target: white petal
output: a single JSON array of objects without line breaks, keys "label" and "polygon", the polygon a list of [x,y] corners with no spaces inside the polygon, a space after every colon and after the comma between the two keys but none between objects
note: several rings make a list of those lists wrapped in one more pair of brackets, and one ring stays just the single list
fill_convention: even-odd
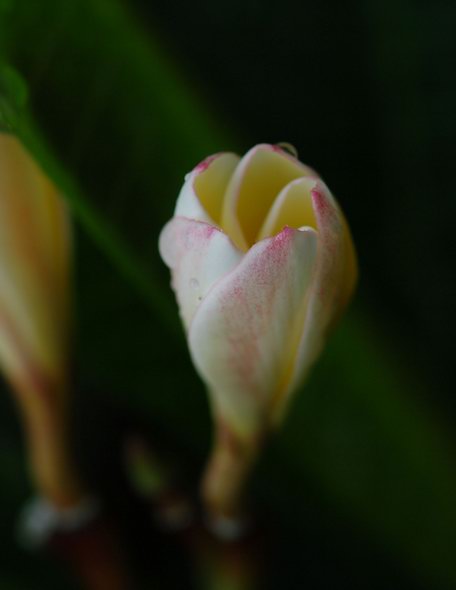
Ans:
[{"label": "white petal", "polygon": [[164,261],[172,269],[172,284],[177,298],[182,319],[187,329],[196,310],[213,284],[230,271],[239,263],[242,257],[242,253],[236,249],[229,238],[222,232],[212,225],[180,217],[175,217],[163,228],[159,241],[160,253]]},{"label": "white petal", "polygon": [[218,418],[225,421],[242,436],[269,424],[274,407],[285,389],[292,372],[306,312],[306,294],[310,285],[316,256],[316,234],[311,228],[304,231],[285,228],[279,235],[254,244],[237,267],[211,289],[195,314],[189,333],[189,344],[194,363],[210,390],[215,413]]},{"label": "white petal", "polygon": [[178,198],[175,210],[175,215],[215,224],[220,224],[222,205],[227,185],[240,158],[234,154],[226,152],[211,156],[196,166],[187,176]]}]

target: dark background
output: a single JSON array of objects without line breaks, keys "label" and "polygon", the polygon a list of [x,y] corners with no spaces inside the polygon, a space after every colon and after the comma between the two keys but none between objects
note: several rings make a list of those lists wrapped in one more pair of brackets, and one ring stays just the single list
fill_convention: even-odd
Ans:
[{"label": "dark background", "polygon": [[[76,263],[75,436],[86,477],[120,515],[132,553],[137,554],[146,587],[188,587],[188,572],[181,557],[162,540],[153,540],[157,568],[145,566],[149,536],[129,525],[132,509],[119,458],[123,437],[134,428],[166,438],[195,479],[208,450],[210,423],[203,389],[188,360],[166,272],[156,253],[157,234],[172,211],[184,174],[209,153],[221,150],[247,151],[254,143],[288,141],[296,147],[302,160],[318,170],[342,205],[352,228],[360,262],[360,283],[356,300],[296,403],[283,430],[266,453],[253,482],[252,496],[272,540],[265,566],[270,588],[453,588],[456,584],[455,425],[456,415],[453,350],[454,317],[453,226],[456,218],[453,179],[456,130],[455,3],[411,1],[295,2],[184,2],[45,1],[36,6],[4,1],[0,5],[0,49],[26,82],[32,121],[23,132],[34,153],[67,194],[77,219]],[[13,406],[6,392],[1,396],[0,465],[2,512],[0,579],[6,588],[29,588],[38,574],[46,588],[63,588],[70,583],[66,571],[43,556],[23,551],[13,538],[19,509],[31,492],[26,479],[21,438]],[[116,234],[105,240],[82,215],[80,203],[89,203]],[[39,133],[45,144],[32,143]],[[125,245],[130,257],[120,260]]]}]

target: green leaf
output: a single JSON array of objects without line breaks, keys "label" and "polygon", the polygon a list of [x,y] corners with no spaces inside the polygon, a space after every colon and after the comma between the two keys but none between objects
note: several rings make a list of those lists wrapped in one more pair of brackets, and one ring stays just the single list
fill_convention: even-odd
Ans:
[{"label": "green leaf", "polygon": [[4,63],[0,63],[0,130],[5,131],[10,131],[13,129],[21,111],[25,106],[27,98],[27,91],[25,83],[19,74],[11,67]]}]

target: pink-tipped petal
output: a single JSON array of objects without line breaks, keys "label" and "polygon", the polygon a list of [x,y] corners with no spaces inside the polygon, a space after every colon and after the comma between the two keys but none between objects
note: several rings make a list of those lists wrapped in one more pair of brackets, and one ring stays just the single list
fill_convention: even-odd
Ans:
[{"label": "pink-tipped petal", "polygon": [[219,225],[225,192],[229,181],[240,159],[237,155],[227,152],[223,152],[209,157],[196,166],[187,176],[178,198],[174,215]]},{"label": "pink-tipped petal", "polygon": [[181,317],[187,329],[196,310],[213,284],[230,271],[238,264],[242,257],[242,253],[234,247],[230,239],[222,232],[212,225],[202,222],[180,217],[175,217],[163,228],[159,241],[159,248],[162,258],[172,271],[172,284],[178,301]]},{"label": "pink-tipped petal", "polygon": [[194,363],[210,390],[215,414],[241,436],[269,426],[273,407],[286,389],[294,369],[295,358],[306,314],[306,297],[312,278],[317,249],[317,237],[314,229],[296,230],[287,227],[277,235],[253,245],[235,269],[212,287],[195,314],[189,333],[189,344]]},{"label": "pink-tipped petal", "polygon": [[288,385],[287,392],[282,399],[282,403],[277,412],[277,422],[283,417],[287,404],[289,395],[293,394],[306,377],[309,370],[319,355],[324,344],[329,329],[341,310],[341,306],[346,303],[343,293],[343,284],[351,279],[347,275],[345,223],[341,212],[335,200],[324,183],[318,180],[311,192],[318,233],[318,248],[315,272],[310,291],[305,324],[298,350],[294,367],[293,375]]}]

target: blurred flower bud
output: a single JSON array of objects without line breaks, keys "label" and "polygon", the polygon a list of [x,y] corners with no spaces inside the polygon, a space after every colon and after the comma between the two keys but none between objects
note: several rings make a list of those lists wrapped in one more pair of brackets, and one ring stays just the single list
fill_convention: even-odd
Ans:
[{"label": "blurred flower bud", "polygon": [[39,391],[51,384],[60,385],[65,378],[68,356],[68,315],[70,248],[70,225],[66,210],[54,187],[13,135],[0,134],[0,364],[8,378],[19,392]]},{"label": "blurred flower bud", "polygon": [[69,328],[69,279],[71,259],[70,223],[65,206],[54,187],[15,136],[0,132],[0,366],[15,393],[23,418],[29,444],[29,458],[37,485],[41,492],[57,503],[65,504],[71,501],[76,487],[74,474],[68,458],[66,413]]}]

